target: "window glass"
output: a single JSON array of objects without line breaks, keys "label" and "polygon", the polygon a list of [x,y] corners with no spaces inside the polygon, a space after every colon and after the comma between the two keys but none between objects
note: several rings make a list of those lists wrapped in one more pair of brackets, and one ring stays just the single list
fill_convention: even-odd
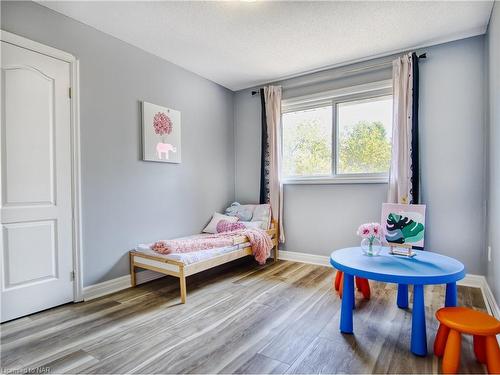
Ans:
[{"label": "window glass", "polygon": [[332,174],[332,105],[286,113],[282,114],[283,158],[283,168],[282,172],[284,177],[306,177],[329,176]]},{"label": "window glass", "polygon": [[340,103],[336,104],[337,114],[337,132],[338,136],[337,151],[337,174],[361,174],[388,173],[390,165],[391,155],[392,113],[392,96],[374,98]]}]

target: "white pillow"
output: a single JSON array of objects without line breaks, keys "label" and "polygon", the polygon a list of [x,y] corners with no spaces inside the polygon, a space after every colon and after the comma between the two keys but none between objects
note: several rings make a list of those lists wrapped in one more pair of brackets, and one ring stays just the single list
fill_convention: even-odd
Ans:
[{"label": "white pillow", "polygon": [[263,223],[263,221],[239,221],[239,223],[243,224],[247,228],[252,228],[262,229]]},{"label": "white pillow", "polygon": [[261,228],[265,230],[269,229],[271,225],[271,209],[270,204],[259,204],[261,205],[256,205],[253,213],[252,222],[261,222]]},{"label": "white pillow", "polygon": [[224,215],[219,213],[215,212],[210,222],[209,223],[203,230],[204,233],[209,233],[213,234],[217,233],[216,227],[217,227],[218,222],[222,220],[226,220],[230,222],[234,222],[238,221],[238,217]]},{"label": "white pillow", "polygon": [[[236,213],[246,211],[244,212],[252,215],[244,215],[247,216],[251,216],[250,222],[260,222],[260,228],[264,230],[270,229],[272,220],[271,213],[271,209],[270,204],[250,204],[242,205],[236,202],[226,209],[226,212],[230,212],[232,216],[236,216]],[[247,223],[250,221],[243,220],[239,222]]]}]

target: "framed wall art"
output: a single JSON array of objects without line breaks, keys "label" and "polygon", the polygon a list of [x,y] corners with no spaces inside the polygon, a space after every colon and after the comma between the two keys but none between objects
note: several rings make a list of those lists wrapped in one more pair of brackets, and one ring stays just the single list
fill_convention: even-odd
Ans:
[{"label": "framed wall art", "polygon": [[179,111],[146,102],[142,102],[142,134],[143,160],[150,161],[172,163],[181,163],[181,114]]}]

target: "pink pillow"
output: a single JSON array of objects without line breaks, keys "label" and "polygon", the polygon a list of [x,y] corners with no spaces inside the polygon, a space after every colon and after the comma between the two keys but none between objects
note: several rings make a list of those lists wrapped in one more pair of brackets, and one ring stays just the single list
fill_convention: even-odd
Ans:
[{"label": "pink pillow", "polygon": [[246,228],[244,224],[239,222],[231,222],[227,220],[220,220],[217,224],[216,228],[217,232],[218,233],[234,231]]}]

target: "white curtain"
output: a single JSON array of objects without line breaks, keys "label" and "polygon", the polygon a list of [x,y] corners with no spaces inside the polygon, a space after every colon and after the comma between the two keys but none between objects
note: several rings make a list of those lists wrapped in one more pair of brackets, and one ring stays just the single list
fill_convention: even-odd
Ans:
[{"label": "white curtain", "polygon": [[279,222],[279,233],[281,242],[285,242],[285,237],[283,227],[283,187],[280,180],[281,154],[281,105],[282,91],[281,86],[266,86],[264,90],[267,129],[269,160],[268,173],[269,187],[269,201],[271,206],[273,218]]},{"label": "white curtain", "polygon": [[412,53],[401,56],[393,61],[393,118],[392,141],[392,155],[389,180],[388,203],[409,203],[413,202],[412,191],[412,132],[413,90],[413,70]]}]

